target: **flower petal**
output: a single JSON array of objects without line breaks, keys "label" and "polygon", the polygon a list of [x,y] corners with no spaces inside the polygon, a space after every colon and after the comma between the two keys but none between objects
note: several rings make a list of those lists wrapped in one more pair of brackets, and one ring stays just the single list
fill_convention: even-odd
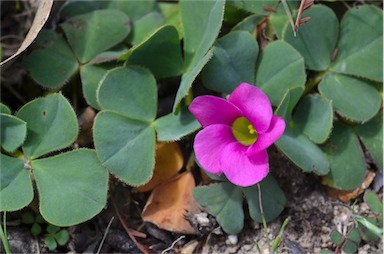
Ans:
[{"label": "flower petal", "polygon": [[200,131],[196,136],[194,142],[194,149],[196,158],[199,163],[204,169],[210,173],[217,174],[221,174],[222,172],[220,161],[221,156],[225,147],[234,142],[235,142],[230,126],[219,124],[215,124],[207,127]]},{"label": "flower petal", "polygon": [[284,133],[285,127],[285,121],[281,118],[277,116],[273,115],[269,129],[265,132],[258,135],[257,141],[248,148],[247,155],[249,156],[253,156],[261,151],[266,149],[276,141]]},{"label": "flower petal", "polygon": [[204,96],[200,96],[195,98],[190,105],[189,109],[203,127],[213,124],[223,124],[231,126],[235,119],[241,116],[241,112],[233,105],[226,100],[218,97],[207,95]]},{"label": "flower petal", "polygon": [[258,87],[245,83],[241,83],[232,93],[229,98],[228,101],[232,103],[241,110],[243,114],[252,124],[258,133],[263,133],[268,130],[272,116],[272,107],[270,101],[267,96]]},{"label": "flower petal", "polygon": [[245,187],[253,185],[259,182],[267,176],[269,170],[268,157],[266,150],[263,150],[256,154],[252,157],[248,157],[246,154],[247,147],[242,145],[239,143],[233,143],[224,147],[223,153],[221,157],[221,164],[222,170],[229,181],[236,185]]}]

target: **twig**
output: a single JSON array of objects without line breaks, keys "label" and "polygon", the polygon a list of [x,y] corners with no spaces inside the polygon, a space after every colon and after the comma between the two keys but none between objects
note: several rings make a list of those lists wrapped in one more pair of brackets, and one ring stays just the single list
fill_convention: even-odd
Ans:
[{"label": "twig", "polygon": [[184,237],[185,239],[185,235],[183,235],[181,236],[174,241],[171,246],[165,249],[160,253],[163,254],[164,254],[168,251],[172,250],[177,242],[183,239]]},{"label": "twig", "polygon": [[103,244],[105,240],[108,233],[110,227],[114,219],[114,217],[112,217],[107,226],[102,239],[100,243],[99,247],[96,253],[99,254],[101,250]]},{"label": "twig", "polygon": [[146,235],[142,233],[129,228],[126,221],[125,221],[120,212],[117,206],[114,198],[112,194],[111,197],[111,199],[114,209],[119,220],[127,233],[131,239],[141,251],[145,254],[149,253],[148,252],[148,250],[144,248],[144,246],[137,241],[135,237],[135,235],[137,236],[146,237]]}]

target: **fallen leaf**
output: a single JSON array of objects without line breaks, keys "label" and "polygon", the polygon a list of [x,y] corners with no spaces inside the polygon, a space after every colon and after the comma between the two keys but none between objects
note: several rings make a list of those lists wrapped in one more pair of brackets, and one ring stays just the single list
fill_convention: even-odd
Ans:
[{"label": "fallen leaf", "polygon": [[192,174],[190,171],[186,171],[171,180],[156,187],[151,194],[143,211],[142,214],[143,221],[150,222],[161,228],[172,232],[186,234],[197,234],[196,230],[193,228],[185,218],[185,213],[196,213],[200,212],[200,208],[192,196],[192,191],[195,186],[195,182]]},{"label": "fallen leaf", "polygon": [[376,173],[370,170],[369,170],[362,184],[357,188],[351,191],[345,191],[332,188],[328,186],[327,192],[330,197],[341,200],[341,201],[346,202],[350,200],[355,199],[367,189],[374,179]]},{"label": "fallen leaf", "polygon": [[38,34],[41,30],[48,19],[49,16],[52,9],[53,4],[53,0],[44,0],[46,1],[41,1],[35,16],[34,20],[30,29],[23,42],[17,52],[10,57],[0,63],[4,71],[5,66],[22,53],[27,49],[36,38]]},{"label": "fallen leaf", "polygon": [[136,191],[142,192],[149,191],[153,189],[158,185],[164,182],[177,174],[178,171],[182,168],[183,164],[183,156],[178,144],[175,142],[170,143],[156,143],[156,151],[155,166],[153,175],[150,181],[146,184],[135,188]]}]

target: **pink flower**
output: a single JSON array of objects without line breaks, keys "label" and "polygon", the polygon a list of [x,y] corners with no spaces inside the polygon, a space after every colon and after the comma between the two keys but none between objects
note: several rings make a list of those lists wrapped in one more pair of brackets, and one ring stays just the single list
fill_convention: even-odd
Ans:
[{"label": "pink flower", "polygon": [[285,129],[285,124],[284,120],[277,116],[273,115],[271,103],[266,95],[258,88],[252,85],[245,83],[241,83],[233,92],[227,100],[218,97],[206,95],[195,98],[188,108],[204,128],[196,135],[194,143],[194,150],[198,161],[203,168],[210,173],[215,174],[219,174],[224,173],[228,180],[234,184],[240,186],[249,186],[257,183],[267,176],[269,170],[268,157],[266,149],[276,141],[283,133]]}]

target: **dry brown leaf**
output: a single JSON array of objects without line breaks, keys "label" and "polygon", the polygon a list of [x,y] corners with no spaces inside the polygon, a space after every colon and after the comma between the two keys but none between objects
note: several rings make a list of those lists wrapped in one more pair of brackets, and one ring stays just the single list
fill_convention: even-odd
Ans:
[{"label": "dry brown leaf", "polygon": [[183,156],[179,146],[175,141],[171,143],[156,143],[156,151],[155,166],[154,173],[151,179],[146,185],[140,186],[135,189],[140,192],[150,191],[158,185],[164,182],[177,174],[178,171],[182,168],[183,164]]},{"label": "dry brown leaf", "polygon": [[185,218],[185,213],[196,213],[200,212],[200,208],[192,196],[192,191],[195,186],[195,182],[192,174],[190,171],[186,171],[171,180],[156,187],[151,194],[142,213],[142,217],[144,221],[153,223],[160,228],[173,232],[185,234],[196,234],[196,231]]},{"label": "dry brown leaf", "polygon": [[6,68],[7,63],[9,63],[28,48],[29,45],[34,41],[38,34],[41,30],[46,22],[50,14],[52,8],[53,2],[53,0],[43,0],[45,1],[40,1],[40,4],[36,13],[34,20],[30,29],[23,42],[20,47],[15,54],[0,63],[1,67]]},{"label": "dry brown leaf", "polygon": [[330,187],[329,186],[327,191],[329,196],[333,198],[338,199],[344,202],[346,202],[350,200],[355,199],[367,189],[372,182],[375,176],[375,174],[373,171],[369,170],[367,174],[363,183],[357,188],[351,191],[346,191],[335,189]]}]

